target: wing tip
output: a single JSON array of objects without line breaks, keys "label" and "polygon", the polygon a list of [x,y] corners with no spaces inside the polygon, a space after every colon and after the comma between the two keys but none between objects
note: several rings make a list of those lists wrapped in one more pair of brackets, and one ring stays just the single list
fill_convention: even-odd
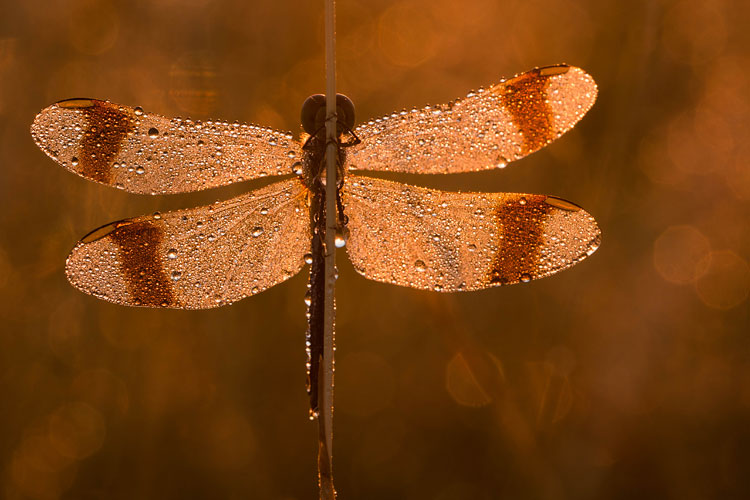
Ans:
[{"label": "wing tip", "polygon": [[56,115],[67,110],[78,110],[92,107],[104,101],[90,98],[73,98],[59,101],[52,104],[39,111],[34,118],[30,126],[30,133],[37,147],[55,161],[60,163],[57,154],[49,143],[50,137],[53,131],[53,122],[56,118]]},{"label": "wing tip", "polygon": [[[558,250],[567,254],[568,265],[554,271],[565,269],[574,265],[592,255],[600,248],[602,240],[602,232],[595,218],[580,206],[557,197],[548,196],[544,202],[553,207],[548,224],[551,231],[548,236],[556,237],[552,240],[563,245],[552,253],[556,254]],[[559,234],[565,234],[570,235],[564,239],[557,238],[556,234],[559,230],[563,231]]]},{"label": "wing tip", "polygon": [[582,107],[581,116],[587,112],[593,105],[598,95],[598,86],[592,76],[584,70],[578,67],[565,65],[568,69],[563,73],[559,73],[551,76],[564,75],[560,77],[565,88],[573,88],[578,91],[577,93],[583,100],[579,103]]}]

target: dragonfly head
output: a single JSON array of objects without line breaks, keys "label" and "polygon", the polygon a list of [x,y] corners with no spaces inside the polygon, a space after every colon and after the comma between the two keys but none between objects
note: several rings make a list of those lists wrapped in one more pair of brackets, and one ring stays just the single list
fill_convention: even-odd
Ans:
[{"label": "dragonfly head", "polygon": [[[301,120],[303,128],[306,132],[312,136],[325,136],[326,99],[323,94],[316,94],[307,98],[303,104],[301,114]],[[347,131],[351,131],[354,125],[354,104],[348,97],[342,94],[336,94],[336,101],[337,125],[337,137]]]}]

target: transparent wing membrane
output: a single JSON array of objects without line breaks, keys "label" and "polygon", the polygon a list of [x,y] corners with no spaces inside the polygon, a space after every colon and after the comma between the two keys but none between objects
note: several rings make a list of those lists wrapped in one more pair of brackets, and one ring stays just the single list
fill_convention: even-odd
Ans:
[{"label": "transparent wing membrane", "polygon": [[295,275],[304,264],[304,255],[309,251],[310,236],[306,189],[298,179],[290,179],[213,205],[135,218],[111,223],[90,233],[76,245],[67,261],[66,272],[71,283],[81,290],[102,299],[125,305],[195,309],[221,306],[262,291]]},{"label": "transparent wing membrane", "polygon": [[295,159],[301,155],[300,145],[288,134],[257,126],[234,123],[170,119],[135,108],[92,99],[73,99],[57,103],[41,111],[32,124],[31,133],[38,146],[49,156],[69,170],[89,179],[137,193],[160,194],[194,191],[270,175],[290,174]]},{"label": "transparent wing membrane", "polygon": [[[311,163],[319,160],[288,134],[252,125],[162,117],[140,109],[92,99],[69,99],[42,110],[31,125],[31,133],[38,146],[51,158],[82,177],[136,193],[161,194],[195,191],[259,177],[295,173],[303,175],[213,205],[124,220],[105,225],[81,239],[68,258],[66,270],[70,282],[84,292],[123,305],[196,309],[220,306],[262,291],[298,273],[311,246],[310,192],[304,183],[317,186]],[[581,261],[598,248],[601,234],[594,219],[580,207],[555,197],[529,194],[444,192],[350,174],[344,178],[342,200],[350,234],[346,248],[356,270],[369,279],[415,288],[439,291],[466,291],[526,281],[547,276]],[[500,167],[542,148],[574,126],[592,106],[598,90],[592,78],[581,69],[560,65],[535,69],[445,105],[397,113],[361,125],[354,130],[361,143],[346,145],[347,169],[429,174],[469,172]]]},{"label": "transparent wing membrane", "polygon": [[563,65],[535,69],[481,91],[471,92],[464,98],[448,104],[398,113],[360,125],[354,132],[363,142],[347,150],[350,169],[429,174],[457,173],[504,167],[508,163],[540,149],[574,126],[594,103],[598,89],[593,79],[581,69]]},{"label": "transparent wing membrane", "polygon": [[601,234],[594,219],[580,207],[560,199],[541,195],[498,193],[459,193],[434,190],[362,176],[349,176],[344,184],[343,201],[350,235],[346,248],[356,270],[366,278],[413,288],[441,291],[467,291],[531,280],[551,275],[584,259],[598,248]]}]

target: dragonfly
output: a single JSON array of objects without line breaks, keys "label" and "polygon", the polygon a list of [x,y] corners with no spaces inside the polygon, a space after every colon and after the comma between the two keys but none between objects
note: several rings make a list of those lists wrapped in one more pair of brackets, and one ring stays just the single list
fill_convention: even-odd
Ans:
[{"label": "dragonfly", "polygon": [[[69,281],[79,290],[104,300],[130,306],[200,309],[227,305],[289,279],[309,263],[310,277],[305,301],[308,306],[308,391],[312,411],[317,409],[317,381],[322,352],[323,281],[325,245],[325,96],[308,97],[302,108],[302,137],[255,125],[165,117],[132,107],[89,98],[64,100],[40,111],[30,129],[37,146],[63,167],[87,179],[134,193],[158,195],[201,190],[268,176],[286,176],[273,184],[209,205],[110,222],[84,236],[72,250],[64,267]],[[573,127],[593,105],[598,91],[593,78],[581,69],[563,64],[534,69],[446,104],[396,112],[355,126],[353,103],[343,95],[336,95],[338,152],[336,247],[344,246],[356,271],[368,279],[418,289],[446,292],[470,291],[540,279],[572,266],[593,253],[600,244],[600,231],[593,217],[576,204],[554,196],[513,193],[450,192],[405,184],[360,174],[367,171],[418,174],[450,174],[503,168],[509,163],[537,151]]]}]

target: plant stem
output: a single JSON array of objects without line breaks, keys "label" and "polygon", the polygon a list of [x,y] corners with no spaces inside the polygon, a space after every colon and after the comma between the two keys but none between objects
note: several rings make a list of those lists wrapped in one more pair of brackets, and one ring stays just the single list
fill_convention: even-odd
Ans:
[{"label": "plant stem", "polygon": [[332,445],[334,346],[334,320],[335,316],[334,287],[336,278],[335,257],[335,235],[338,221],[336,200],[337,192],[337,143],[335,57],[335,0],[325,0],[325,41],[326,63],[326,181],[325,280],[324,309],[324,343],[323,358],[320,368],[323,372],[319,378],[321,385],[319,393],[320,402],[319,429],[319,451],[318,460],[320,495],[320,500],[334,500],[336,495],[333,482],[332,463]]}]

